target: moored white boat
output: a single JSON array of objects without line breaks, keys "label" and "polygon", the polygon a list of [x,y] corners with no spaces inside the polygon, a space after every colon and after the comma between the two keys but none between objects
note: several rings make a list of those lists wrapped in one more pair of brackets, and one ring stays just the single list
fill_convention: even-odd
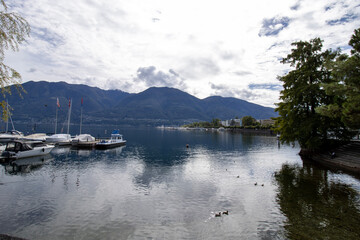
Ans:
[{"label": "moored white boat", "polygon": [[99,141],[94,138],[94,137],[89,134],[81,134],[76,136],[72,139],[71,144],[73,147],[80,148],[94,148],[95,146]]},{"label": "moored white boat", "polygon": [[[12,115],[9,110],[9,105],[7,101],[6,104],[7,112],[9,113],[8,116],[6,123],[6,128],[5,132],[0,133],[0,143],[6,143],[13,140],[19,139],[23,137],[24,137],[23,133],[19,131],[15,130],[15,129],[11,116]],[[9,123],[8,119],[10,119],[12,127],[12,130],[8,131],[9,127],[8,125]]]},{"label": "moored white boat", "polygon": [[71,141],[72,139],[70,134],[69,133],[70,122],[71,110],[72,105],[71,103],[71,99],[69,99],[69,107],[67,121],[67,132],[66,134],[62,133],[58,134],[56,133],[57,129],[57,113],[58,109],[60,106],[59,100],[57,97],[56,119],[55,122],[55,134],[51,135],[46,138],[46,142],[51,143],[62,146],[71,145]]},{"label": "moored white boat", "polygon": [[46,135],[45,133],[33,133],[35,134],[31,134],[23,137],[21,139],[25,141],[44,141],[42,142],[46,141],[47,136]]},{"label": "moored white boat", "polygon": [[17,159],[44,155],[49,154],[54,147],[54,146],[46,144],[42,142],[27,142],[19,140],[15,140],[8,142],[5,149],[2,153],[2,157],[7,158],[13,158]]},{"label": "moored white boat", "polygon": [[51,143],[53,143],[57,145],[71,145],[71,141],[72,139],[70,134],[53,134],[53,135],[46,137],[46,142]]},{"label": "moored white boat", "polygon": [[114,147],[122,146],[126,144],[126,140],[124,140],[122,135],[120,134],[118,130],[114,130],[111,135],[111,138],[108,140],[102,140],[96,144],[96,148],[101,149],[116,148]]},{"label": "moored white boat", "polygon": [[11,131],[0,133],[0,143],[7,143],[7,142],[21,138],[25,137],[24,136],[22,132],[14,130],[11,130]]}]

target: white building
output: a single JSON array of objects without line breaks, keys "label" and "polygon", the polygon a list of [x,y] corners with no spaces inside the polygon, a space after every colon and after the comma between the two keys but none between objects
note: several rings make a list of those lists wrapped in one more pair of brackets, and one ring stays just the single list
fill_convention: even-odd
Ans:
[{"label": "white building", "polygon": [[241,119],[229,119],[231,120],[227,120],[221,121],[221,123],[224,127],[235,126],[241,126],[242,124],[242,123]]}]

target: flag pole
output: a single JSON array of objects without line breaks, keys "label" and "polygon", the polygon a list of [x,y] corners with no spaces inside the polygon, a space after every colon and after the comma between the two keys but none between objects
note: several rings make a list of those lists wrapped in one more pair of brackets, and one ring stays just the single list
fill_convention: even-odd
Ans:
[{"label": "flag pole", "polygon": [[58,107],[56,107],[56,113],[55,126],[55,135],[57,132],[57,121],[58,111]]}]

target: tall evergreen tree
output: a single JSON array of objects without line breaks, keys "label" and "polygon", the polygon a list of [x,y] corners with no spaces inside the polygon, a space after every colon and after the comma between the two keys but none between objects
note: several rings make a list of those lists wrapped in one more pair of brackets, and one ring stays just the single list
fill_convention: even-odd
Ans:
[{"label": "tall evergreen tree", "polygon": [[332,75],[335,82],[328,84],[324,84],[324,86],[326,93],[334,98],[334,102],[330,104],[321,106],[316,109],[320,114],[330,117],[333,121],[339,119],[345,124],[347,128],[354,129],[360,129],[360,28],[355,30],[349,43],[352,48],[351,53],[351,57],[344,55],[339,56],[333,64],[333,68]]},{"label": "tall evergreen tree", "polygon": [[336,131],[342,127],[337,124],[333,124],[328,117],[319,114],[315,110],[319,105],[331,103],[333,99],[327,95],[321,85],[324,83],[330,83],[333,81],[331,77],[331,71],[327,66],[333,61],[339,52],[328,50],[322,52],[322,41],[319,37],[308,41],[300,41],[292,43],[293,48],[290,54],[280,62],[284,64],[290,64],[294,69],[284,76],[279,77],[279,80],[283,82],[283,89],[280,96],[281,102],[277,104],[276,111],[280,114],[276,120],[277,130],[281,132],[281,141],[288,143],[298,141],[302,149],[316,149],[321,147],[328,137],[329,133]]}]

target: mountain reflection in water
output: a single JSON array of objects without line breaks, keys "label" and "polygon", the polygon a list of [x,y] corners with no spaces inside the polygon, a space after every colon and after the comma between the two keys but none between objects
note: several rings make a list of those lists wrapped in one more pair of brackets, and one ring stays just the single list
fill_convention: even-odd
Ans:
[{"label": "mountain reflection in water", "polygon": [[[348,175],[332,173],[304,163],[298,155],[299,148],[278,144],[276,137],[246,134],[235,134],[227,132],[195,131],[167,131],[151,128],[126,128],[121,131],[128,142],[126,146],[105,151],[95,150],[76,150],[69,148],[55,148],[50,155],[51,160],[42,162],[34,161],[35,167],[25,167],[26,171],[10,173],[5,165],[0,167],[0,233],[30,239],[195,239],[354,239],[359,238],[357,227],[359,220],[359,180]],[[214,216],[221,211],[228,211],[228,215]]]}]

